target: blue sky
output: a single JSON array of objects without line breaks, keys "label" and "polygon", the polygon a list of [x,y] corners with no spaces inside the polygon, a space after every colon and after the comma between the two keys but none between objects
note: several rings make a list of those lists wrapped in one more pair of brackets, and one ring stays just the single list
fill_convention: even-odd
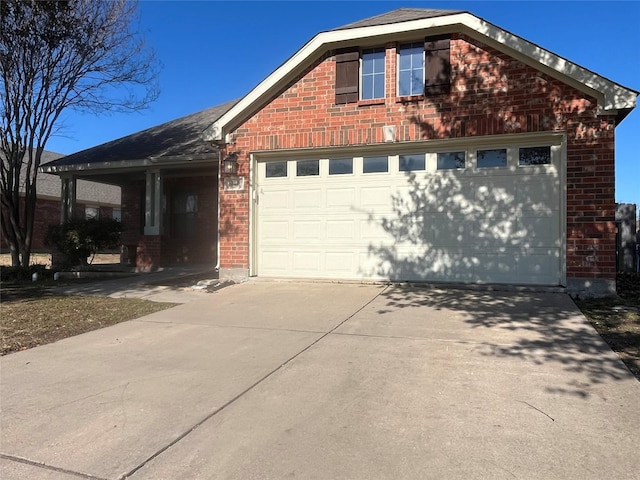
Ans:
[{"label": "blue sky", "polygon": [[[140,2],[140,28],[149,44],[154,47],[163,66],[160,78],[161,96],[149,109],[137,113],[123,114],[79,115],[69,111],[63,115],[65,130],[58,136],[52,137],[46,147],[51,151],[70,154],[203,109],[243,96],[317,33],[401,7],[435,8],[465,10],[626,87],[640,91],[640,2],[636,1],[429,1],[330,1],[326,2],[300,1],[147,1]],[[640,156],[638,152],[640,133],[640,105],[616,129],[616,201],[640,204]]]}]

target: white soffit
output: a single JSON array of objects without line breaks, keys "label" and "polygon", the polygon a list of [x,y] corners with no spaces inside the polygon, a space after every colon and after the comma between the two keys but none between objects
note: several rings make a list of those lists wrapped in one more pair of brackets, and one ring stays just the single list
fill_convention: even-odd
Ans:
[{"label": "white soffit", "polygon": [[274,93],[280,85],[302,70],[323,51],[344,46],[355,46],[360,42],[377,38],[384,42],[384,37],[392,37],[402,33],[435,29],[434,34],[459,31],[490,45],[497,49],[586,93],[597,98],[602,112],[617,113],[617,110],[627,110],[636,107],[637,93],[590,71],[469,13],[461,13],[451,15],[389,24],[321,32],[314,37],[214,123],[202,132],[205,141],[222,140],[230,127],[235,129],[234,120],[243,117],[243,113],[260,104],[264,97]]}]

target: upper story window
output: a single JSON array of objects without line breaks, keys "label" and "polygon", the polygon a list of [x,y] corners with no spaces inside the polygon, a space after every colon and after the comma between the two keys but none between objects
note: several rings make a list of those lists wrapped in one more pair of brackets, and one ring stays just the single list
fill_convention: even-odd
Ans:
[{"label": "upper story window", "polygon": [[400,45],[398,56],[398,96],[405,96],[422,95],[424,92],[424,43],[411,43],[409,44]]},{"label": "upper story window", "polygon": [[[396,66],[398,82],[395,94],[402,96],[446,94],[450,92],[451,73],[450,54],[450,34],[426,37],[423,42],[416,42],[399,45]],[[376,100],[385,98],[386,64],[386,48],[365,49],[361,50],[357,47],[336,50],[335,55],[336,68],[335,75],[335,104],[355,103],[361,100]]]},{"label": "upper story window", "polygon": [[385,97],[385,49],[368,49],[362,51],[361,70],[361,100],[379,99]]}]

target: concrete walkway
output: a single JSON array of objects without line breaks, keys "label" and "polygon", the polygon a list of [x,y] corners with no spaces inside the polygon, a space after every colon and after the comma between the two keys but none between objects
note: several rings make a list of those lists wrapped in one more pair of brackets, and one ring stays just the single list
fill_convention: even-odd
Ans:
[{"label": "concrete walkway", "polygon": [[565,294],[507,293],[320,283],[252,282],[231,286],[169,310],[48,345],[1,358],[2,433],[0,448],[0,478],[5,479],[281,479],[635,479],[640,469],[640,385],[586,321]]},{"label": "concrete walkway", "polygon": [[[204,295],[209,293],[205,286],[213,287],[219,283],[228,284],[230,279],[218,279],[218,273],[209,267],[203,266],[185,267],[168,267],[156,272],[139,274],[117,278],[111,278],[107,277],[85,283],[73,283],[54,288],[53,292],[64,295],[105,296],[116,298],[137,298],[156,302],[169,303],[186,303],[197,300],[202,300]],[[207,278],[201,281],[203,289],[196,288],[200,278]]]}]

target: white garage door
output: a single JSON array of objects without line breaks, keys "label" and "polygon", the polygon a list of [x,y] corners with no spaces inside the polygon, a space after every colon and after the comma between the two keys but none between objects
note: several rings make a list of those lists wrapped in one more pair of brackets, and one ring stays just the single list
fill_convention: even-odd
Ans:
[{"label": "white garage door", "polygon": [[255,273],[259,276],[367,280],[434,281],[557,285],[561,283],[562,248],[560,178],[560,146],[537,145],[532,147],[465,149],[420,153],[307,159],[257,161],[256,185]]}]

